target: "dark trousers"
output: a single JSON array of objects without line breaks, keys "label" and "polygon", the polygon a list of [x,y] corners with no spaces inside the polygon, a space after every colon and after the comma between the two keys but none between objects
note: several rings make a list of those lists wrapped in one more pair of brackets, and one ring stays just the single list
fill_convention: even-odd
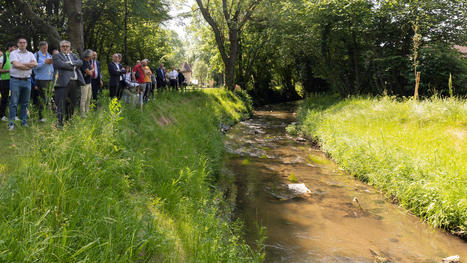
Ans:
[{"label": "dark trousers", "polygon": [[49,86],[51,82],[51,80],[36,80],[36,87],[31,88],[31,97],[33,101],[33,103],[38,110],[38,115],[39,119],[43,119],[43,114],[42,114],[44,106],[46,102],[46,100],[45,91],[49,89]]},{"label": "dark trousers", "polygon": [[55,87],[55,100],[57,108],[57,117],[59,126],[63,126],[63,115],[65,115],[67,121],[72,117],[75,107],[77,104],[79,97],[80,90],[80,86],[77,80],[70,80],[66,87]]},{"label": "dark trousers", "polygon": [[154,94],[156,87],[156,83],[150,83],[151,88],[149,96],[152,98],[153,96],[154,98]]},{"label": "dark trousers", "polygon": [[187,87],[186,83],[182,82],[179,81],[178,84],[181,91],[184,92],[186,89],[186,85]]},{"label": "dark trousers", "polygon": [[144,95],[144,100],[146,101],[148,100],[150,95],[152,91],[152,83],[150,82],[146,82],[146,87]]},{"label": "dark trousers", "polygon": [[96,79],[91,79],[92,94],[92,98],[93,100],[97,100],[100,92],[100,79],[98,78]]},{"label": "dark trousers", "polygon": [[0,91],[1,95],[0,108],[0,118],[6,116],[6,109],[8,105],[10,88],[10,80],[0,80]]},{"label": "dark trousers", "polygon": [[117,96],[117,92],[118,86],[109,86],[109,94],[110,98],[113,98]]},{"label": "dark trousers", "polygon": [[114,86],[110,86],[109,89],[110,94],[109,94],[111,98],[117,97],[119,99],[121,98],[123,93],[123,89],[122,85],[118,84],[120,85]]},{"label": "dark trousers", "polygon": [[162,80],[157,80],[157,88],[159,92],[160,92],[164,91],[166,87],[166,83]]},{"label": "dark trousers", "polygon": [[121,82],[120,80],[120,84],[117,89],[117,98],[120,100],[121,99],[123,94],[123,90],[126,85],[123,79]]},{"label": "dark trousers", "polygon": [[176,90],[178,89],[177,84],[177,80],[175,79],[170,79],[170,87],[172,90]]}]

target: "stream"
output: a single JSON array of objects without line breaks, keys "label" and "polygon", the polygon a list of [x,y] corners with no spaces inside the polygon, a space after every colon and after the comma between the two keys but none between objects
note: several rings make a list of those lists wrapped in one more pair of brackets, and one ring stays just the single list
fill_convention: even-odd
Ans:
[{"label": "stream", "polygon": [[[390,202],[376,189],[355,179],[341,170],[309,141],[287,135],[285,127],[296,120],[293,111],[297,108],[291,104],[273,105],[257,111],[253,117],[234,126],[227,135],[225,146],[227,152],[224,162],[223,175],[231,182],[225,195],[232,205],[235,216],[245,222],[245,238],[250,245],[254,246],[259,236],[259,226],[266,228],[266,239],[264,243],[266,250],[266,262],[440,262],[444,258],[458,254],[462,262],[467,262],[467,242],[438,229],[434,229],[406,210]],[[303,183],[312,192],[299,196],[286,189],[290,183]]]}]

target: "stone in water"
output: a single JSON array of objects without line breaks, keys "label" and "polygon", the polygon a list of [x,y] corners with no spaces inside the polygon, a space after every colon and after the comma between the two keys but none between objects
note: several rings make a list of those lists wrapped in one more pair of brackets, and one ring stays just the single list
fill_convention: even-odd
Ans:
[{"label": "stone in water", "polygon": [[459,263],[460,261],[460,256],[456,255],[454,256],[452,256],[442,259],[442,263]]},{"label": "stone in water", "polygon": [[307,194],[311,193],[310,189],[309,189],[305,186],[306,185],[302,183],[300,184],[288,184],[288,189],[294,192],[295,194],[300,195]]}]

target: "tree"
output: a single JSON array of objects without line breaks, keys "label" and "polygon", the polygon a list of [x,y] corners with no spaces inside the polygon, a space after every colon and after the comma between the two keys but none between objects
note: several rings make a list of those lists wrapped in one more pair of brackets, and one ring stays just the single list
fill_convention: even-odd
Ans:
[{"label": "tree", "polygon": [[82,0],[65,0],[64,3],[64,11],[67,17],[69,25],[68,30],[69,28],[69,33],[70,41],[73,47],[80,53],[84,50],[83,22],[82,5]]},{"label": "tree", "polygon": [[[233,90],[235,87],[235,71],[236,61],[238,57],[239,34],[246,23],[250,20],[252,15],[256,8],[262,0],[251,0],[247,1],[241,0],[233,0],[229,1],[225,0],[215,0],[211,2],[210,0],[196,0],[200,11],[205,20],[212,28],[221,57],[224,64],[225,84],[229,90]],[[226,43],[226,39],[228,39],[228,43]]]}]

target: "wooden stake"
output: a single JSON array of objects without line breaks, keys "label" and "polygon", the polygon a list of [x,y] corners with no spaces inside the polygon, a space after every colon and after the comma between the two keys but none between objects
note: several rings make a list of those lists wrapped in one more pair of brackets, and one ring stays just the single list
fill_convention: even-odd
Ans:
[{"label": "wooden stake", "polygon": [[414,96],[414,100],[418,100],[418,94],[420,79],[421,72],[417,72],[416,77],[416,82]]}]

